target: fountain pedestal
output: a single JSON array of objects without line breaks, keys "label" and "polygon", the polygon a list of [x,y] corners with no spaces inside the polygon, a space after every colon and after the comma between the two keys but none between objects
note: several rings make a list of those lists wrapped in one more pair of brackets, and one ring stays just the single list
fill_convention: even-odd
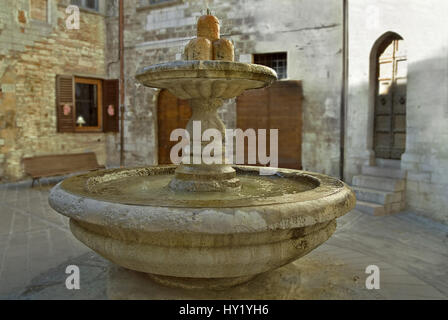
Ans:
[{"label": "fountain pedestal", "polygon": [[[218,110],[222,105],[224,101],[220,98],[214,98],[204,99],[197,98],[188,100],[192,110],[192,115],[187,125],[186,130],[188,133],[189,144],[186,155],[182,158],[188,162],[182,164],[176,169],[175,176],[170,183],[170,187],[174,190],[181,191],[197,192],[212,191],[233,191],[238,190],[242,187],[239,179],[237,179],[235,171],[228,163],[226,159],[226,138],[225,126],[218,114]],[[215,143],[216,147],[210,148],[209,152],[203,154],[203,150],[207,151],[207,145],[211,146]],[[212,97],[219,93],[212,90],[207,95]],[[206,136],[209,132],[214,136]],[[214,139],[219,139],[219,141],[214,141]],[[202,141],[205,136],[206,140]]]}]

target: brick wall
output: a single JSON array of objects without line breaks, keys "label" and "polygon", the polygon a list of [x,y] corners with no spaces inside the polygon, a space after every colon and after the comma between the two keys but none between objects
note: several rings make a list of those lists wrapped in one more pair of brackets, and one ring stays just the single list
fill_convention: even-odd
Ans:
[{"label": "brick wall", "polygon": [[105,19],[102,15],[81,11],[80,30],[66,30],[65,23],[66,16],[65,9],[69,1],[52,1],[47,13],[45,1],[33,0],[33,1],[23,0],[19,1],[7,1],[0,6],[0,83],[2,90],[0,97],[0,181],[16,180],[24,177],[22,158],[36,155],[95,151],[101,164],[106,163],[106,135],[102,133],[56,133],[55,80],[56,74],[73,74],[91,76],[105,76]]}]

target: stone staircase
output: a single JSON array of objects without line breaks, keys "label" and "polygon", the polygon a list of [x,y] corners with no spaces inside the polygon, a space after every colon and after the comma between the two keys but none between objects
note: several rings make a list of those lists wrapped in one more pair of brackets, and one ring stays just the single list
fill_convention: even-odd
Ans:
[{"label": "stone staircase", "polygon": [[356,209],[362,212],[374,215],[382,215],[394,213],[404,210],[405,206],[405,186],[406,172],[395,167],[379,166],[363,166],[361,175],[354,176],[352,182],[352,188],[356,194],[357,202]]}]

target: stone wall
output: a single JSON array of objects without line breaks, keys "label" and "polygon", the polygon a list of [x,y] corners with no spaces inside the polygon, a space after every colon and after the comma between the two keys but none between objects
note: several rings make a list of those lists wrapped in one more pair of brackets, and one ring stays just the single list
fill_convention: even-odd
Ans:
[{"label": "stone wall", "polygon": [[[342,66],[342,4],[332,0],[303,1],[289,0],[276,1],[264,0],[260,1],[250,0],[207,1],[213,13],[221,20],[221,35],[234,41],[236,61],[251,62],[251,54],[286,51],[288,56],[288,80],[303,80],[304,101],[303,106],[303,130],[302,161],[304,169],[338,176],[340,120],[339,116]],[[196,22],[198,17],[203,14],[206,7],[206,1],[175,1],[162,7],[139,7],[140,0],[126,0],[125,5],[125,60],[126,86],[125,153],[126,165],[157,164],[157,90],[142,87],[134,79],[135,72],[140,68],[151,64],[180,59],[185,45],[196,33]],[[117,0],[109,9],[113,16],[107,20],[108,52],[117,52],[118,38]],[[119,140],[112,137],[107,142],[109,165],[118,164]],[[221,112],[228,127],[234,127],[236,122],[235,103],[230,101]],[[110,77],[115,77],[119,74],[118,63],[114,63],[116,55],[108,56]]]},{"label": "stone wall", "polygon": [[445,16],[448,11],[448,3],[443,0],[420,1],[416,0],[399,0],[391,2],[387,0],[366,0],[361,3],[351,0],[349,15],[350,26],[349,31],[349,88],[345,171],[347,181],[351,181],[352,176],[360,173],[362,164],[373,164],[374,156],[372,149],[373,116],[371,83],[369,79],[371,50],[376,40],[386,33],[392,31],[402,36],[407,49],[408,65],[406,135],[406,150],[401,159],[401,168],[408,171],[407,176],[406,199],[408,208],[448,224],[448,45],[448,21]]},{"label": "stone wall", "polygon": [[106,162],[106,135],[102,133],[56,133],[55,79],[57,74],[72,74],[97,77],[105,77],[105,17],[100,14],[82,11],[80,17],[80,30],[67,30],[65,22],[67,16],[65,10],[69,1],[51,1],[46,11],[47,1],[41,0],[22,0],[18,1],[6,0],[0,7],[0,83],[2,90],[0,97],[0,181],[16,180],[24,177],[22,158],[37,155],[94,151],[101,165]]}]

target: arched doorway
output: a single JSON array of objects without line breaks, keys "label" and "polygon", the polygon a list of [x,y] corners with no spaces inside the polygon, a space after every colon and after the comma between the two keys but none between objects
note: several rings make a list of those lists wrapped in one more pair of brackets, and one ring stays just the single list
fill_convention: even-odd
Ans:
[{"label": "arched doorway", "polygon": [[405,150],[406,138],[406,96],[407,74],[407,61],[403,38],[395,33],[388,33],[379,39],[379,44],[374,48],[375,52],[374,60],[376,73],[374,85],[375,85],[374,125],[374,135],[373,144],[376,158],[387,159],[400,159]]},{"label": "arched doorway", "polygon": [[185,128],[191,116],[191,109],[187,101],[178,99],[166,89],[160,91],[158,98],[157,114],[158,122],[158,164],[171,164],[170,155],[171,148],[178,142],[176,141],[170,141],[170,135],[172,131],[178,128]]}]

